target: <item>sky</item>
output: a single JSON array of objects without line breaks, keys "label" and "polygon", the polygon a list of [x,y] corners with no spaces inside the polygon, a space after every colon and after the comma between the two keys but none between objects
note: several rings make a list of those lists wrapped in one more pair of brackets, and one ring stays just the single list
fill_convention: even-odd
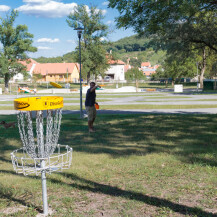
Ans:
[{"label": "sky", "polygon": [[19,10],[19,15],[16,19],[15,26],[19,24],[25,24],[28,28],[28,32],[34,35],[33,42],[33,46],[37,47],[38,51],[34,53],[29,53],[28,55],[33,58],[42,57],[52,57],[61,56],[69,52],[74,51],[78,43],[77,31],[72,29],[74,28],[69,27],[66,21],[68,15],[73,12],[74,8],[77,4],[83,4],[89,7],[92,5],[102,10],[105,17],[103,23],[108,25],[111,32],[106,40],[112,41],[116,41],[122,38],[130,36],[135,34],[132,29],[117,29],[115,23],[115,19],[120,13],[115,9],[108,8],[108,1],[104,0],[34,0],[0,0],[0,17],[4,18],[13,9]]}]

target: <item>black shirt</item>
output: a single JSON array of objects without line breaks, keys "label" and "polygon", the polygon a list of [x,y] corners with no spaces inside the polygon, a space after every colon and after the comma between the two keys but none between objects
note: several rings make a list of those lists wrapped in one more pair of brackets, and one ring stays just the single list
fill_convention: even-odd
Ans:
[{"label": "black shirt", "polygon": [[95,91],[91,92],[90,90],[92,89],[90,87],[87,91],[86,95],[85,106],[94,106],[96,97],[96,95]]}]

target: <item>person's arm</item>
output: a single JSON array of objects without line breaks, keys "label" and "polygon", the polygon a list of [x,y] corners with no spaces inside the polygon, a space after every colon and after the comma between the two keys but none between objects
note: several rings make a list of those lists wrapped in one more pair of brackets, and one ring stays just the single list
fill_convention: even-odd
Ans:
[{"label": "person's arm", "polygon": [[90,93],[91,92],[95,91],[97,87],[101,88],[99,85],[95,85],[94,87],[90,89]]}]

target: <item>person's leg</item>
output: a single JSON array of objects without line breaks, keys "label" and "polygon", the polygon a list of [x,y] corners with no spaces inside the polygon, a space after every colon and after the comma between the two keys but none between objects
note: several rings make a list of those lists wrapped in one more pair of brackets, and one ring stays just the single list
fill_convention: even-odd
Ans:
[{"label": "person's leg", "polygon": [[90,106],[86,107],[86,109],[88,116],[88,126],[89,132],[94,132],[93,127],[93,107],[88,107]]},{"label": "person's leg", "polygon": [[88,126],[89,132],[92,132],[93,130],[93,124],[91,120],[88,121]]}]

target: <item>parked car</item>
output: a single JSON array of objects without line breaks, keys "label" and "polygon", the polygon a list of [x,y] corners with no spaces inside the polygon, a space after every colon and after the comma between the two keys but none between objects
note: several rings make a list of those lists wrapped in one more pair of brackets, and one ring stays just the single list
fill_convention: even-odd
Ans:
[{"label": "parked car", "polygon": [[111,81],[111,77],[109,76],[105,76],[104,79],[105,82],[110,82]]}]

